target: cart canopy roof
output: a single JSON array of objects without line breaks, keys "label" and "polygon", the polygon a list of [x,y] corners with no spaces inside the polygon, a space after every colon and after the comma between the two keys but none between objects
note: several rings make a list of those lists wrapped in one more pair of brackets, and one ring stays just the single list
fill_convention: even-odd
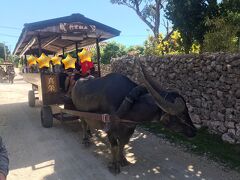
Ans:
[{"label": "cart canopy roof", "polygon": [[64,48],[65,53],[75,49],[77,43],[77,47],[84,47],[96,43],[96,39],[98,38],[99,42],[109,39],[116,36],[120,35],[120,31],[111,27],[90,19],[80,14],[72,14],[72,15],[64,17],[42,21],[32,23],[24,24],[24,27],[14,50],[13,54],[22,56],[25,54],[39,54],[39,47],[41,48],[41,52],[48,54],[52,54],[56,53],[58,54],[62,54]]}]

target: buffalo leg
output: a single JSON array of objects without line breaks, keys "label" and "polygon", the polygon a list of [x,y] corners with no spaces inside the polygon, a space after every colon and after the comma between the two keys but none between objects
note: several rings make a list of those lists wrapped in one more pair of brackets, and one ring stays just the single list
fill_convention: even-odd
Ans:
[{"label": "buffalo leg", "polygon": [[129,143],[130,138],[134,132],[134,131],[136,127],[134,124],[132,127],[130,127],[122,126],[121,129],[119,136],[120,136],[119,150],[119,154],[120,164],[122,167],[125,166],[129,165],[129,163],[126,158],[124,154],[124,149],[125,145]]},{"label": "buffalo leg", "polygon": [[112,157],[112,161],[110,162],[108,167],[110,172],[114,174],[119,174],[120,172],[120,154],[119,154],[120,152],[119,143],[117,139],[115,138],[110,134],[108,134],[108,138],[111,145],[111,151]]},{"label": "buffalo leg", "polygon": [[83,144],[87,147],[90,145],[89,134],[90,129],[89,128],[85,120],[82,118],[81,120],[82,124],[81,122],[82,126],[83,132],[83,139],[82,144]]},{"label": "buffalo leg", "polygon": [[127,144],[124,144],[120,143],[119,152],[120,165],[123,167],[129,165],[129,163],[126,158],[124,154],[124,146]]}]

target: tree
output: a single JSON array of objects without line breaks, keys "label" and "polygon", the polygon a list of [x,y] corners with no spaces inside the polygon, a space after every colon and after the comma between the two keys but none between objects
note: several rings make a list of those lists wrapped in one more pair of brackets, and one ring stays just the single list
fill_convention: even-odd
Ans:
[{"label": "tree", "polygon": [[239,15],[240,11],[240,1],[238,0],[222,0],[222,2],[220,4],[220,8],[223,15],[227,16],[229,12],[238,13]]},{"label": "tree", "polygon": [[202,47],[204,36],[207,30],[207,28],[205,24],[205,20],[207,17],[212,18],[217,14],[218,9],[217,0],[168,0],[165,11],[167,19],[171,20],[173,24],[174,28],[179,30],[182,36],[185,53],[189,53],[189,52],[194,41],[198,42],[201,46]]},{"label": "tree", "polygon": [[[146,55],[150,55],[161,56],[165,54],[179,54],[184,53],[183,40],[179,31],[173,31],[173,32],[169,37],[168,39],[163,39],[163,35],[161,33],[159,36],[159,42],[155,41],[156,40],[152,37],[151,36],[145,41],[144,46],[144,52]],[[199,53],[199,46],[197,43],[193,43],[193,44],[190,48],[191,52],[194,53]]]},{"label": "tree", "polygon": [[111,0],[111,3],[120,5],[124,5],[132,9],[133,9],[143,22],[147,24],[147,26],[151,29],[153,33],[155,38],[157,39],[159,34],[160,18],[160,11],[163,7],[163,5],[166,0]]},{"label": "tree", "polygon": [[[0,58],[4,59],[8,59],[7,58],[10,54],[10,52],[8,48],[8,46],[7,46],[2,43],[0,43]],[[6,52],[6,56],[5,58],[5,54]]]},{"label": "tree", "polygon": [[[96,48],[93,48],[90,50],[92,54],[92,61],[96,63],[97,63],[97,52]],[[104,53],[103,50],[105,48],[100,48],[100,57],[102,57]]]},{"label": "tree", "polygon": [[205,34],[204,39],[204,51],[211,52],[220,52],[218,51],[227,52],[236,52],[237,50],[237,33],[239,29],[235,26],[230,23],[225,19],[221,17],[220,17],[218,18],[217,18],[210,20],[207,21],[207,25],[211,27],[211,30],[210,30]]},{"label": "tree", "polygon": [[15,67],[19,67],[18,66],[20,62],[20,58],[18,56],[10,55],[8,57],[8,61],[13,63],[15,66]]},{"label": "tree", "polygon": [[215,52],[219,51],[228,52],[236,52],[239,45],[239,50],[240,48],[240,1],[238,0],[224,0],[220,3],[219,7],[220,6],[219,16],[213,19],[208,19],[206,24],[209,28],[208,27],[209,31],[205,34],[204,46],[204,50],[210,52]]},{"label": "tree", "polygon": [[238,0],[223,0],[220,4],[221,14],[222,12],[222,17],[226,19],[226,23],[227,22],[232,25],[236,28],[237,28],[237,30],[236,34],[238,38],[238,42],[239,46],[238,48],[240,52],[240,1]]},{"label": "tree", "polygon": [[132,55],[143,55],[144,53],[144,47],[142,46],[137,45],[135,46],[131,46],[128,48],[127,49],[127,54]]},{"label": "tree", "polygon": [[113,58],[120,57],[127,54],[126,49],[126,47],[124,45],[117,43],[113,41],[114,42],[111,42],[107,43],[107,44],[103,49],[103,53],[101,57],[101,62],[104,64],[109,64],[112,57]]}]

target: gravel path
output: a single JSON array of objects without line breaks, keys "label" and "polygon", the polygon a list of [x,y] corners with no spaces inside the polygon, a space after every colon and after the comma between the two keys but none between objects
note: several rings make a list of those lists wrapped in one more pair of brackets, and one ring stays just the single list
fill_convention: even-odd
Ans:
[{"label": "gravel path", "polygon": [[86,149],[81,143],[81,137],[82,131],[79,122],[63,123],[54,120],[54,127],[50,129],[45,129],[40,126],[40,107],[30,108],[27,102],[27,94],[29,89],[31,89],[31,85],[24,82],[19,75],[13,85],[5,83],[0,85],[0,134],[4,140],[9,152],[10,164],[10,172],[7,180],[86,180],[138,179],[163,180],[174,179],[181,180],[185,179],[210,180],[240,180],[240,174],[236,172],[225,169],[213,162],[208,160],[204,157],[200,157],[189,153],[184,152],[178,148],[170,145],[152,134],[139,129],[135,133],[126,149],[128,160],[132,163],[130,166],[122,168],[121,174],[115,176],[108,172],[107,167],[107,163],[110,157],[107,140],[104,133],[100,131],[95,132],[93,139],[93,145]]}]

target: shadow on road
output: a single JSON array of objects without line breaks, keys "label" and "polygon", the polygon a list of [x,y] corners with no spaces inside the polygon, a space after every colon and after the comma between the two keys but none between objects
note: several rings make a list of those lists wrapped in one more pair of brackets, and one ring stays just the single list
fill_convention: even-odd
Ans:
[{"label": "shadow on road", "polygon": [[20,103],[0,105],[0,134],[6,143],[10,159],[10,179],[44,179],[48,180],[57,179],[104,179],[180,179],[217,179],[225,178],[227,176],[218,176],[222,171],[201,158],[193,156],[178,149],[164,143],[157,137],[147,132],[137,129],[129,143],[125,148],[127,158],[131,164],[127,167],[123,167],[121,174],[114,176],[108,172],[107,165],[110,158],[109,144],[106,135],[103,131],[94,131],[94,135],[92,139],[92,144],[89,148],[85,148],[81,143],[82,131],[80,122],[74,122],[62,123],[58,121],[54,120],[54,127],[49,129],[43,128],[40,123],[40,108],[32,108],[28,107],[28,102]]}]

